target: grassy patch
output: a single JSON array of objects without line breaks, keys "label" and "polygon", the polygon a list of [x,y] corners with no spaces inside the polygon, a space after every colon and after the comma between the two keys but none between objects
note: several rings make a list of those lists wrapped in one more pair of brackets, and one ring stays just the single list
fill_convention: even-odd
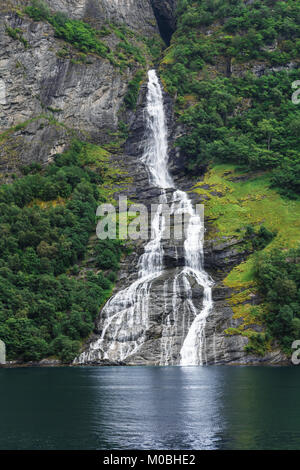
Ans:
[{"label": "grassy patch", "polygon": [[[234,236],[239,238],[243,237],[243,231],[247,225],[251,224],[258,227],[263,224],[268,229],[278,234],[266,249],[282,246],[291,247],[297,246],[299,242],[300,224],[300,200],[289,200],[281,196],[274,190],[269,188],[269,177],[267,173],[250,177],[246,180],[233,180],[237,178],[242,178],[246,175],[233,165],[226,164],[214,166],[206,175],[203,182],[199,183],[194,189],[198,194],[204,194],[210,198],[205,205],[206,216],[213,220],[214,236],[218,233],[228,237]],[[220,196],[213,196],[217,192]],[[205,185],[209,186],[208,190]]]},{"label": "grassy patch", "polygon": [[[232,237],[242,239],[244,235],[246,226],[250,224],[257,227],[264,225],[267,229],[278,233],[271,242],[264,250],[268,251],[274,248],[289,248],[298,246],[300,239],[300,200],[290,200],[281,196],[274,190],[269,188],[269,177],[267,173],[253,176],[246,180],[234,180],[238,178],[242,178],[246,175],[234,165],[225,164],[215,166],[209,170],[205,176],[204,181],[195,186],[194,191],[209,198],[205,204],[205,214],[212,222],[211,238]],[[231,271],[225,280],[225,284],[231,287],[247,287],[254,279],[255,253],[245,261]]]},{"label": "grassy patch", "polygon": [[125,190],[129,185],[133,179],[128,174],[125,169],[121,169],[118,165],[113,163],[111,157],[112,156],[110,152],[104,148],[93,144],[87,143],[81,153],[79,157],[82,164],[89,167],[92,170],[100,174],[103,179],[103,183],[99,189],[99,194],[109,202],[115,204],[114,194],[119,191]]},{"label": "grassy patch", "polygon": [[[247,225],[258,227],[263,225],[276,234],[272,241],[259,253],[266,253],[276,248],[285,250],[299,245],[300,237],[300,200],[290,200],[281,196],[274,190],[269,187],[270,179],[268,173],[258,173],[246,176],[243,169],[230,164],[213,166],[206,174],[203,181],[195,186],[194,191],[206,197],[205,208],[205,214],[211,224],[210,239],[221,240],[225,237],[243,239]],[[263,355],[271,348],[271,339],[267,334],[254,331],[251,325],[262,325],[269,310],[268,304],[262,303],[258,306],[253,306],[253,296],[257,294],[258,287],[255,278],[255,274],[257,266],[257,254],[254,253],[244,262],[234,268],[224,280],[224,284],[233,289],[233,293],[227,300],[234,313],[234,318],[242,319],[241,325],[237,328],[225,330],[227,334],[238,334],[248,337],[249,342],[246,348],[248,352]]]}]

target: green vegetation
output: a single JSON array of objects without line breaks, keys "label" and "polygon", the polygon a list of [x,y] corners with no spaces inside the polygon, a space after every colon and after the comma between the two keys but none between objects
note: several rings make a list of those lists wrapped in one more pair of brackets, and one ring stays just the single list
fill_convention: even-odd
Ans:
[{"label": "green vegetation", "polygon": [[[187,59],[191,60],[190,66],[194,71],[208,63],[215,64],[218,57],[224,57],[229,61],[244,62],[254,59],[265,60],[272,65],[283,65],[299,56],[299,38],[300,34],[299,15],[299,5],[297,1],[291,0],[284,1],[271,0],[247,2],[240,0],[200,0],[196,3],[192,0],[178,0],[178,17],[179,21],[176,34],[176,40],[180,35],[181,51],[180,58],[182,63],[188,63]],[[279,47],[274,46],[274,40],[280,41]],[[208,30],[210,34],[203,34]]]},{"label": "green vegetation", "polygon": [[128,86],[128,90],[125,96],[124,101],[127,108],[134,110],[136,107],[138,97],[141,84],[145,75],[143,71],[139,70],[136,74],[134,78],[129,82]]},{"label": "green vegetation", "polygon": [[0,336],[7,344],[9,359],[36,360],[53,355],[67,362],[71,361],[78,352],[82,340],[90,334],[93,328],[93,321],[101,306],[110,295],[119,261],[124,249],[118,241],[95,241],[94,254],[98,271],[85,270],[82,274],[78,265],[84,261],[90,237],[95,229],[95,214],[98,203],[105,200],[105,185],[109,185],[112,177],[110,171],[102,163],[107,157],[108,152],[95,146],[74,141],[70,149],[64,153],[55,157],[54,163],[42,170],[38,164],[23,168],[24,177],[11,184],[0,186],[0,229],[1,233],[0,250]]},{"label": "green vegetation", "polygon": [[[234,268],[227,276],[224,281],[225,285],[232,290],[228,302],[234,311],[234,317],[240,319],[241,323],[238,328],[225,330],[227,334],[239,334],[247,337],[249,341],[246,350],[250,352],[262,355],[269,351],[276,340],[285,350],[289,355],[293,336],[296,330],[285,339],[283,333],[285,322],[279,311],[282,305],[279,301],[276,306],[276,293],[273,293],[274,303],[270,302],[271,297],[267,290],[272,287],[277,291],[277,284],[267,283],[263,276],[268,275],[272,278],[276,274],[279,283],[280,275],[276,264],[278,258],[286,260],[286,266],[291,260],[293,255],[289,255],[287,249],[292,249],[292,253],[297,252],[299,244],[300,222],[300,200],[290,200],[282,196],[274,189],[270,189],[270,177],[268,173],[255,172],[251,174],[247,173],[247,169],[228,164],[213,166],[205,175],[203,181],[195,186],[194,190],[205,199],[205,214],[210,223],[209,234],[215,244],[223,243],[224,238],[237,239],[236,249],[251,252],[247,260]],[[254,308],[252,298],[259,293],[262,302]],[[253,325],[266,325],[266,330],[260,333],[253,330]],[[285,304],[294,303],[293,298],[285,291]],[[282,270],[282,280],[286,275]],[[280,326],[282,322],[282,329],[280,334]],[[271,325],[275,322],[274,329]]]},{"label": "green vegetation", "polygon": [[[70,19],[63,12],[52,13],[47,4],[42,0],[32,0],[31,4],[25,8],[25,12],[35,21],[46,21],[50,23],[54,29],[55,36],[69,43],[81,53],[77,59],[71,59],[76,63],[86,62],[86,54],[96,54],[109,60],[113,65],[118,67],[122,70],[124,68],[138,65],[144,67],[146,64],[145,56],[147,52],[151,53],[152,49],[157,54],[157,48],[151,43],[144,42],[138,45],[134,43],[135,37],[134,33],[122,25],[118,26],[110,24],[97,30],[84,21]],[[112,35],[120,39],[113,51],[101,38]],[[58,53],[58,57],[65,58],[69,56],[69,52],[66,48],[62,48]]]},{"label": "green vegetation", "polygon": [[149,51],[151,56],[155,62],[159,60],[163,50],[164,44],[160,36],[157,36],[159,35],[149,38],[144,37],[140,38],[143,40],[147,47]]},{"label": "green vegetation", "polygon": [[286,353],[290,355],[292,342],[299,339],[300,331],[300,248],[287,251],[274,250],[270,252],[264,253],[259,257],[255,272],[260,292],[264,297],[268,308],[268,312],[264,317],[264,321],[271,336],[276,339]]},{"label": "green vegetation", "polygon": [[[299,180],[300,174],[300,143],[298,138],[300,125],[300,107],[295,106],[291,100],[293,81],[299,79],[298,70],[287,67],[285,71],[280,68],[292,61],[298,64],[300,55],[300,28],[299,24],[300,6],[297,0],[279,1],[257,1],[245,3],[241,0],[203,0],[196,3],[191,0],[180,0],[178,6],[178,27],[166,56],[161,64],[162,76],[169,91],[177,96],[177,113],[187,131],[177,142],[186,158],[188,170],[202,172],[211,161],[244,164],[253,169],[267,170],[272,172],[270,184],[289,197],[296,197],[300,192]],[[264,70],[255,74],[255,70]]]},{"label": "green vegetation", "polygon": [[7,26],[6,27],[6,32],[12,39],[20,41],[24,46],[26,49],[28,46],[28,42],[23,36],[23,31],[19,28],[14,28]]},{"label": "green vegetation", "polygon": [[[193,190],[205,198],[205,215],[213,222],[210,231],[210,237],[215,238],[224,236],[230,238],[234,237],[241,240],[245,238],[247,227],[250,225],[255,228],[255,232],[259,232],[262,225],[270,232],[277,235],[271,241],[269,247],[297,247],[299,243],[300,223],[300,200],[290,200],[282,196],[274,189],[270,187],[270,177],[268,173],[256,172],[252,175],[247,172],[247,167],[241,168],[231,164],[214,165],[207,171],[202,182],[197,184]],[[249,260],[248,267],[251,264]]]},{"label": "green vegetation", "polygon": [[276,235],[276,233],[274,233],[269,230],[265,227],[266,226],[261,225],[257,232],[252,225],[248,225],[246,228],[245,236],[245,240],[248,240],[251,247],[253,251],[256,250],[261,250],[265,248],[273,239]]}]

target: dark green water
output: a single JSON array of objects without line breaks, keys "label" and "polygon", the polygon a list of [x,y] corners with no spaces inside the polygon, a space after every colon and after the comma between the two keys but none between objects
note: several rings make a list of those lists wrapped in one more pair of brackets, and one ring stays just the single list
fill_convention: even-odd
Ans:
[{"label": "dark green water", "polygon": [[0,369],[0,449],[206,449],[300,449],[300,368],[242,367],[168,367],[164,368],[144,367],[109,367],[105,368],[42,368]]}]

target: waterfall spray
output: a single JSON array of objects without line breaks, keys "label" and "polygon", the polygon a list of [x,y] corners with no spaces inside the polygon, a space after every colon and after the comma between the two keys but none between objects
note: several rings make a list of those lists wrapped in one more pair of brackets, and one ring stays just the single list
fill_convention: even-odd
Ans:
[{"label": "waterfall spray", "polygon": [[[99,339],[89,345],[89,349],[81,354],[74,362],[79,363],[96,362],[101,359],[113,362],[124,361],[138,352],[146,340],[149,327],[149,316],[151,309],[150,298],[152,284],[164,273],[164,260],[163,237],[165,226],[164,205],[170,202],[172,215],[183,214],[188,216],[188,224],[185,232],[184,249],[185,267],[178,269],[173,281],[172,310],[167,314],[162,328],[160,365],[172,364],[173,339],[176,335],[178,323],[178,303],[180,293],[184,293],[184,311],[193,319],[182,339],[182,345],[177,364],[186,365],[202,365],[205,361],[205,329],[206,319],[212,308],[212,281],[203,268],[203,250],[204,224],[200,216],[196,213],[190,200],[185,192],[176,189],[172,178],[168,170],[168,139],[162,89],[155,71],[151,69],[148,73],[148,86],[146,112],[147,137],[142,160],[148,172],[150,184],[160,190],[159,203],[151,224],[152,239],[148,242],[138,263],[138,279],[128,287],[120,291],[109,300],[101,312],[102,322],[102,332]],[[199,312],[193,302],[193,291],[192,284],[203,286],[203,303],[202,308]],[[168,285],[164,284],[164,292]]]}]

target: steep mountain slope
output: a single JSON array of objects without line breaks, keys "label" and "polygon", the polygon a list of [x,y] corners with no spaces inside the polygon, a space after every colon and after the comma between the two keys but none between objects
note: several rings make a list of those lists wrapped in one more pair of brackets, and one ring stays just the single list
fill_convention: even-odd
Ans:
[{"label": "steep mountain slope", "polygon": [[[293,82],[299,78],[299,2],[220,0],[194,2],[190,0],[68,0],[35,1],[11,0],[0,7],[0,176],[3,185],[0,189],[0,225],[2,236],[0,268],[0,338],[7,342],[9,359],[36,360],[51,356],[70,362],[94,337],[91,333],[101,334],[101,306],[111,294],[128,286],[137,276],[137,263],[145,244],[139,241],[128,248],[121,244],[102,244],[95,239],[95,205],[105,201],[114,202],[120,193],[148,205],[158,200],[158,193],[149,183],[146,171],[140,160],[145,139],[146,70],[157,64],[165,90],[164,103],[167,117],[170,159],[169,164],[176,186],[189,193],[194,202],[205,203],[205,266],[215,281],[213,292],[214,308],[208,319],[205,334],[207,363],[277,363],[287,360],[279,346],[289,355],[291,342],[299,333],[299,254],[287,251],[299,245],[299,108],[291,100]],[[163,323],[162,302],[171,306],[173,293],[172,275],[183,261],[182,248],[165,243],[164,263],[170,271],[153,287],[151,325],[142,353],[129,360],[131,364],[160,362],[163,337],[167,333]],[[176,363],[185,332],[180,330],[175,339],[172,361]],[[195,287],[192,295],[201,307],[203,292]],[[279,294],[280,268],[284,274],[284,289]]]},{"label": "steep mountain slope", "polygon": [[[235,335],[245,342],[247,351],[264,356],[279,343],[289,355],[293,340],[299,337],[299,279],[283,264],[283,282],[294,286],[291,294],[281,292],[277,258],[288,251],[299,247],[299,133],[300,109],[291,97],[299,84],[299,3],[293,0],[285,2],[275,1],[254,2],[234,1],[200,1],[178,0],[177,29],[161,65],[161,75],[168,91],[176,97],[177,128],[175,132],[177,151],[183,166],[189,175],[205,175],[204,180],[195,187],[195,192],[205,200],[208,233],[206,255],[207,264],[220,284],[217,296],[221,302],[221,314],[209,317],[213,328],[217,321],[221,342],[224,334]],[[226,326],[224,305],[234,309],[231,327]],[[267,265],[275,289],[268,286]],[[294,251],[286,259],[298,258]]]},{"label": "steep mountain slope", "polygon": [[[129,83],[133,78],[139,68],[146,67],[146,61],[151,59],[145,40],[150,37],[157,41],[158,33],[154,16],[149,1],[124,2],[124,7],[120,7],[119,2],[66,2],[49,2],[52,13],[64,11],[71,12],[71,17],[87,19],[92,18],[92,22],[98,30],[107,25],[100,33],[100,41],[107,47],[111,55],[104,59],[91,50],[84,52],[85,48],[80,45],[80,30],[77,37],[69,41],[58,38],[53,26],[46,21],[35,21],[23,12],[22,8],[31,2],[10,2],[11,7],[6,5],[1,7],[0,36],[1,45],[0,80],[1,94],[0,131],[12,130],[1,140],[1,164],[2,173],[15,172],[19,164],[25,164],[35,161],[46,162],[55,153],[62,150],[68,141],[66,128],[75,129],[96,142],[110,141],[109,133],[118,131],[118,123],[122,116],[122,107]],[[122,31],[108,21],[114,21],[127,27]],[[15,125],[24,129],[13,129]]]}]

